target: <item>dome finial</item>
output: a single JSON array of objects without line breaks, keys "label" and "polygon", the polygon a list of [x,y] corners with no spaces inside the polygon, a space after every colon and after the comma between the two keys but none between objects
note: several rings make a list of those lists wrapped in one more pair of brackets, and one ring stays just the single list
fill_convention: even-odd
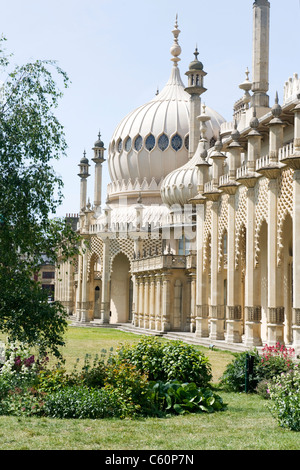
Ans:
[{"label": "dome finial", "polygon": [[181,59],[180,60],[179,56],[181,53],[181,48],[179,44],[178,43],[178,38],[181,31],[178,28],[178,14],[176,14],[175,27],[173,31],[172,31],[174,38],[174,43],[171,48],[170,51],[174,58],[170,59],[174,62],[174,66],[177,67],[178,63]]}]

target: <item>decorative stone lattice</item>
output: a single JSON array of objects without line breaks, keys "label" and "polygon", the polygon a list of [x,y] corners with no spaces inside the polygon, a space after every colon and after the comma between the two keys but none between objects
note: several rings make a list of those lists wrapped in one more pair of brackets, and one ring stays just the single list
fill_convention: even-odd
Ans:
[{"label": "decorative stone lattice", "polygon": [[223,258],[224,258],[223,247],[223,239],[224,235],[227,231],[228,223],[228,202],[229,196],[228,194],[224,194],[221,198],[218,211],[218,268],[219,272],[221,271]]},{"label": "decorative stone lattice", "polygon": [[210,249],[209,247],[211,243],[211,214],[212,202],[209,200],[206,204],[205,218],[204,225],[204,230],[203,251],[203,271],[206,271],[208,264],[208,260]]},{"label": "decorative stone lattice", "polygon": [[92,265],[99,257],[100,261],[101,265],[102,265],[103,253],[103,244],[102,240],[97,237],[92,236],[90,240],[90,245],[88,253],[88,268],[87,266],[88,274],[88,279],[90,279],[91,269]]},{"label": "decorative stone lattice", "polygon": [[282,235],[283,225],[285,219],[288,214],[293,218],[293,180],[294,170],[288,168],[283,170],[279,182],[278,195],[277,218],[277,262],[279,266],[282,261],[283,243],[283,239]]},{"label": "decorative stone lattice", "polygon": [[153,256],[157,254],[161,255],[162,251],[162,238],[161,234],[156,238],[150,236],[149,234],[149,238],[144,240],[142,246],[142,253],[143,255],[144,251],[146,256]]},{"label": "decorative stone lattice", "polygon": [[255,265],[257,268],[259,261],[260,245],[259,243],[260,231],[262,223],[265,221],[268,223],[268,206],[269,202],[268,193],[268,188],[269,180],[266,178],[261,178],[258,182],[255,187],[255,242],[254,240],[255,245],[254,249],[255,253]]},{"label": "decorative stone lattice", "polygon": [[247,212],[246,202],[247,200],[247,188],[243,186],[240,186],[236,194],[236,202],[235,206],[236,222],[235,245],[235,266],[237,270],[241,254],[240,250],[241,246],[240,240],[242,236],[243,237],[246,224]]},{"label": "decorative stone lattice", "polygon": [[133,239],[119,237],[121,238],[115,238],[110,241],[110,271],[112,271],[112,266],[114,258],[120,253],[121,253],[125,254],[128,258],[131,266],[134,254],[134,243]]}]

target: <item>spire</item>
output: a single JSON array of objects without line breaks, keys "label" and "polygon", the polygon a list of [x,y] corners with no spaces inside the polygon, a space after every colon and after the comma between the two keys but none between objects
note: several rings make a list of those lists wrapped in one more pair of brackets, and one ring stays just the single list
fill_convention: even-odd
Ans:
[{"label": "spire", "polygon": [[181,48],[178,42],[178,38],[181,31],[178,28],[178,16],[176,13],[176,17],[174,29],[172,32],[174,37],[174,42],[170,50],[171,54],[174,57],[170,60],[174,62],[174,66],[177,67],[180,60],[179,56],[181,53]]}]

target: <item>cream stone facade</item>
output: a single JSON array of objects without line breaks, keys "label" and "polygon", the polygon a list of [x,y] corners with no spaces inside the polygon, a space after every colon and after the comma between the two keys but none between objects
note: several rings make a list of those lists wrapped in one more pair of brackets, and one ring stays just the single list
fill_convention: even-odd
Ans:
[{"label": "cream stone facade", "polygon": [[150,330],[158,333],[185,332],[199,342],[223,344],[228,350],[232,347],[250,348],[281,343],[292,346],[300,354],[300,278],[300,242],[296,235],[300,233],[300,80],[296,74],[284,84],[284,99],[280,105],[277,95],[269,99],[269,47],[270,1],[256,0],[253,5],[253,45],[252,82],[247,68],[245,81],[239,85],[244,94],[234,105],[233,122],[227,122],[215,111],[201,103],[206,73],[197,52],[186,73],[187,85],[183,83],[179,70],[180,50],[177,18],[173,32],[175,42],[171,48],[172,69],[170,78],[163,90],[149,102],[127,115],[116,128],[109,145],[107,158],[111,180],[105,204],[101,203],[102,169],[106,150],[100,136],[93,147],[95,179],[93,206],[87,198],[87,183],[91,166],[85,154],[80,162],[80,209],[78,229],[88,247],[75,262],[57,269],[57,296],[75,317],[74,324],[87,325],[130,324],[135,331]]}]

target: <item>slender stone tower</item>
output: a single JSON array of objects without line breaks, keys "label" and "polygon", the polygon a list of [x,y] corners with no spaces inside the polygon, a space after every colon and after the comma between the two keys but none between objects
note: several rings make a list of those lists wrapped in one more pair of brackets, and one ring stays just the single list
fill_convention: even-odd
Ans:
[{"label": "slender stone tower", "polygon": [[253,95],[252,98],[252,106],[258,110],[260,108],[269,108],[269,97],[267,93],[269,89],[269,43],[270,21],[270,2],[267,0],[255,0],[253,7],[253,39],[252,88]]}]

